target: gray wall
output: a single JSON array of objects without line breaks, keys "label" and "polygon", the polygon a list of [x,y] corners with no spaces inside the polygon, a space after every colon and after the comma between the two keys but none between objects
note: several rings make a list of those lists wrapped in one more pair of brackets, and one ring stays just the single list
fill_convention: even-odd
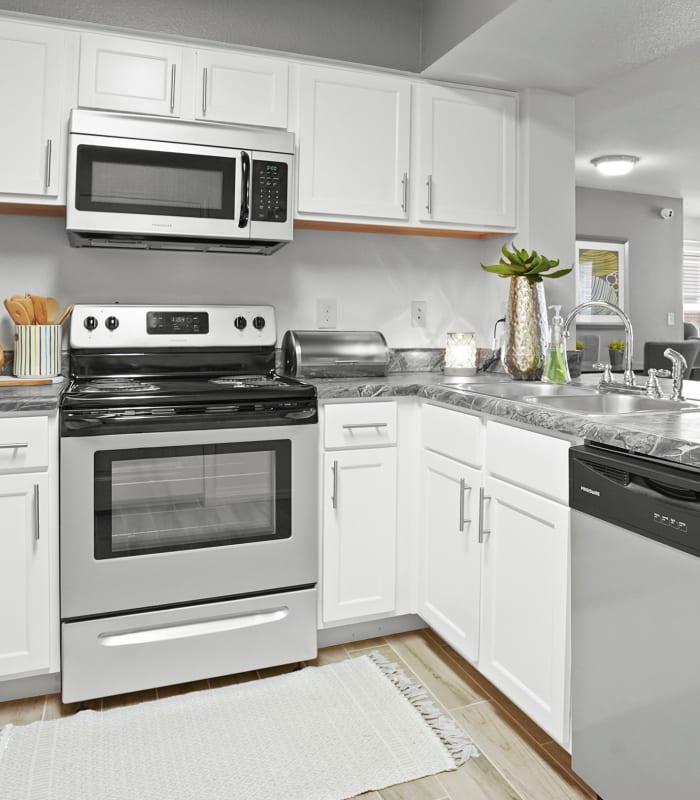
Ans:
[{"label": "gray wall", "polygon": [[82,0],[0,0],[0,9],[160,34],[194,37],[223,43],[257,47],[416,72],[421,68],[419,56],[422,0],[268,0]]},{"label": "gray wall", "polygon": [[421,69],[425,69],[491,19],[513,4],[514,0],[424,0],[423,5],[421,59]]},{"label": "gray wall", "polygon": [[[642,367],[643,341],[682,340],[682,270],[683,206],[682,199],[578,187],[576,191],[576,229],[578,238],[582,236],[629,242],[626,300],[626,309],[632,320],[635,336],[635,366]],[[611,339],[623,337],[621,329],[608,329],[578,326],[582,332],[600,332],[602,346]],[[666,206],[675,210],[672,220],[663,220],[658,211]],[[667,312],[675,312],[675,326],[666,325]]]}]

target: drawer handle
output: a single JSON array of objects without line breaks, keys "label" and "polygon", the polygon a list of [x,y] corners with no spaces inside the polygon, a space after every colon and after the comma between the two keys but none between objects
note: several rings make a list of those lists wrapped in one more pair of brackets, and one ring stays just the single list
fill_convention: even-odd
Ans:
[{"label": "drawer handle", "polygon": [[265,624],[286,618],[289,614],[288,606],[275,609],[252,613],[200,621],[133,629],[116,633],[100,633],[97,638],[100,645],[109,647],[144,644],[155,642],[181,639],[210,634],[219,633]]},{"label": "drawer handle", "polygon": [[19,449],[28,448],[29,444],[27,443],[0,443],[0,449]]},{"label": "drawer handle", "polygon": [[465,508],[465,492],[467,491],[471,493],[472,487],[466,485],[466,481],[463,477],[460,481],[460,499],[459,522],[459,531],[464,532],[465,528],[465,524],[471,524],[471,518],[464,518]]},{"label": "drawer handle", "polygon": [[38,541],[40,540],[40,505],[39,488],[39,484],[34,484],[34,512],[35,534],[35,540]]},{"label": "drawer handle", "polygon": [[387,428],[389,423],[383,422],[378,423],[365,423],[343,424],[341,428],[350,430],[368,428]]},{"label": "drawer handle", "polygon": [[332,499],[332,508],[337,510],[337,492],[338,484],[337,486],[338,470],[338,461],[334,460],[332,468],[333,478]]}]

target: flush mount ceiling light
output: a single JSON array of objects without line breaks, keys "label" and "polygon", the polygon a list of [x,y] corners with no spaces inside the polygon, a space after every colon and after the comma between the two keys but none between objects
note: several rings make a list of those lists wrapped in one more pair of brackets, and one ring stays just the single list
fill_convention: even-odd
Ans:
[{"label": "flush mount ceiling light", "polygon": [[607,155],[591,159],[591,162],[602,174],[610,176],[618,176],[626,174],[631,171],[636,164],[640,160],[638,157],[629,155]]}]

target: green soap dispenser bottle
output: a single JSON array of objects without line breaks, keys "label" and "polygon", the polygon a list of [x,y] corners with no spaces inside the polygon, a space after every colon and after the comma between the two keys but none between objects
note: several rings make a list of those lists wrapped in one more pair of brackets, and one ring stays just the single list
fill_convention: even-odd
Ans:
[{"label": "green soap dispenser bottle", "polygon": [[560,314],[561,305],[548,306],[554,310],[550,332],[550,340],[542,376],[542,381],[546,383],[559,384],[566,384],[571,382],[567,359],[565,342],[562,334],[563,320]]}]

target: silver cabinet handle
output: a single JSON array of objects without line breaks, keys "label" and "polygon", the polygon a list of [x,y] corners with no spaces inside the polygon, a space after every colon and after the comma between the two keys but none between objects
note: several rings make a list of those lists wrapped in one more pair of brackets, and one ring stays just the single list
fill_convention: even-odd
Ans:
[{"label": "silver cabinet handle", "polygon": [[484,495],[484,489],[480,487],[479,510],[479,532],[478,539],[479,543],[483,543],[485,537],[491,533],[490,529],[484,529],[484,505],[486,500],[490,501],[492,497]]},{"label": "silver cabinet handle", "polygon": [[176,74],[176,65],[174,62],[171,67],[171,81],[170,104],[170,111],[174,113],[175,103],[175,96]]},{"label": "silver cabinet handle", "polygon": [[355,429],[372,428],[384,428],[388,427],[388,423],[384,422],[378,423],[369,423],[363,424],[359,423],[349,424],[343,424],[341,428],[351,430]]},{"label": "silver cabinet handle", "polygon": [[465,524],[471,524],[471,518],[465,518],[464,514],[465,510],[465,492],[468,491],[471,493],[471,486],[467,486],[464,477],[460,481],[460,496],[459,527],[459,531],[462,532],[465,530]]},{"label": "silver cabinet handle", "polygon": [[432,177],[431,173],[428,177],[426,184],[428,190],[427,195],[427,203],[426,208],[429,214],[432,214]]},{"label": "silver cabinet handle", "polygon": [[52,139],[48,138],[46,146],[46,159],[45,182],[45,187],[48,191],[51,183],[51,173],[52,151]]},{"label": "silver cabinet handle", "polygon": [[204,66],[203,71],[203,84],[202,89],[203,93],[202,100],[202,111],[204,117],[207,110],[207,99],[208,77],[208,68]]},{"label": "silver cabinet handle", "polygon": [[332,468],[333,478],[332,501],[332,508],[337,510],[337,491],[338,485],[337,486],[338,471],[338,461],[334,460]]},{"label": "silver cabinet handle", "polygon": [[401,207],[403,212],[407,213],[407,203],[408,199],[407,195],[408,185],[408,175],[404,171],[402,179],[402,202]]},{"label": "silver cabinet handle", "polygon": [[0,443],[0,449],[17,449],[28,448],[28,443]]},{"label": "silver cabinet handle", "polygon": [[34,515],[35,533],[35,537],[36,541],[40,541],[40,512],[39,489],[39,484],[34,484]]}]

